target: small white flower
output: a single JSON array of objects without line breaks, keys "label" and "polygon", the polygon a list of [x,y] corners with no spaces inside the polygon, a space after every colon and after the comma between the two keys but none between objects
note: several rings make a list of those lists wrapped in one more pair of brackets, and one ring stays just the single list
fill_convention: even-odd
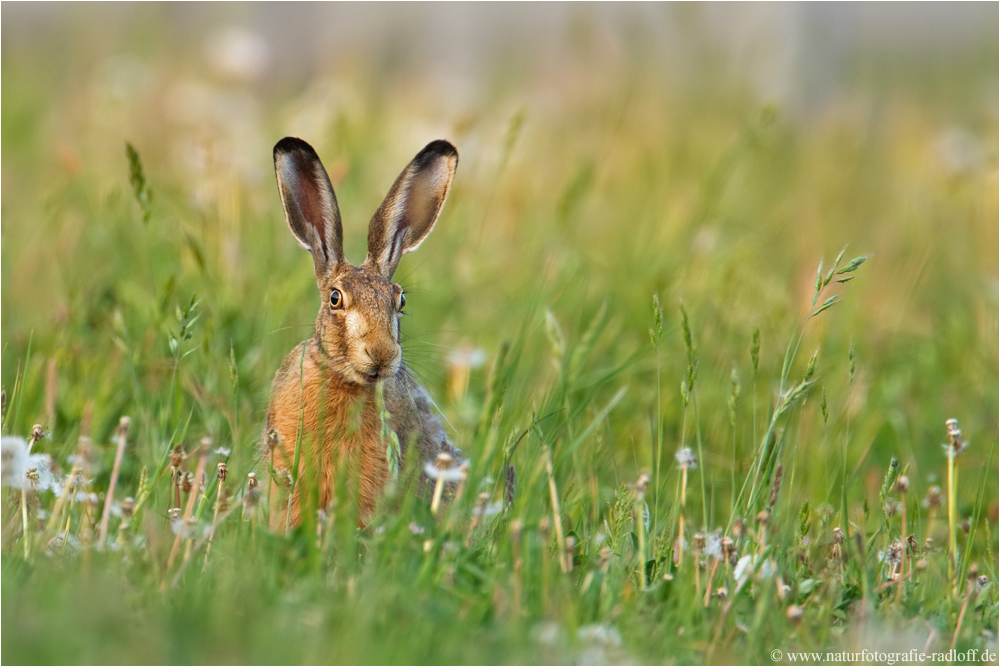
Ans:
[{"label": "small white flower", "polygon": [[534,627],[531,634],[536,641],[547,646],[554,647],[561,643],[561,637],[563,631],[560,625],[553,621],[544,621]]},{"label": "small white flower", "polygon": [[[758,561],[758,556],[745,555],[739,559],[734,570],[734,578],[738,581],[749,575]],[[776,571],[776,565],[772,560],[768,559],[762,563],[757,570],[756,579],[767,579],[773,576]]]},{"label": "small white flower", "polygon": [[453,351],[449,354],[448,361],[451,366],[456,367],[463,367],[472,369],[480,367],[487,361],[487,355],[485,351],[479,348],[472,348],[464,347]]},{"label": "small white flower", "polygon": [[503,503],[500,501],[496,501],[481,507],[480,506],[476,506],[473,511],[473,515],[486,518],[496,515],[503,511]]},{"label": "small white flower", "polygon": [[422,535],[425,531],[424,527],[420,525],[415,522],[411,522],[409,525],[409,529],[413,535]]},{"label": "small white flower", "polygon": [[697,468],[697,462],[690,447],[683,447],[676,452],[675,459],[681,468],[693,469]]},{"label": "small white flower", "polygon": [[620,647],[622,642],[621,636],[617,629],[610,625],[606,624],[592,624],[586,626],[580,627],[577,632],[578,638],[583,642],[603,644],[609,646]]},{"label": "small white flower", "polygon": [[214,448],[213,453],[223,457],[228,457],[232,452],[231,448],[219,447],[215,449]]},{"label": "small white flower", "polygon": [[748,568],[752,568],[754,557],[750,555],[743,555],[738,561],[734,569],[734,578],[738,581],[742,579]]},{"label": "small white flower", "polygon": [[190,517],[184,520],[178,513],[171,517],[171,530],[175,535],[179,535],[185,539],[204,536],[210,528],[209,526],[200,527],[196,518]]}]

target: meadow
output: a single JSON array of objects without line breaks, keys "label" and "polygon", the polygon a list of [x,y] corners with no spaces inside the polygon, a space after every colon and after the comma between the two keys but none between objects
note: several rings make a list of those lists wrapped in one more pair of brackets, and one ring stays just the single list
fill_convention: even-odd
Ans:
[{"label": "meadow", "polygon": [[[759,98],[743,80],[709,58],[689,78],[670,75],[641,38],[609,52],[586,26],[574,28],[564,54],[537,62],[518,51],[497,62],[469,94],[386,50],[326,63],[290,79],[260,78],[178,43],[152,16],[144,20],[50,33],[32,42],[4,37],[2,68],[2,381],[3,385],[2,662],[9,664],[785,663],[771,651],[997,651],[998,198],[997,38],[938,63],[853,60],[843,84],[821,100],[793,105]],[[438,404],[451,438],[471,462],[457,499],[435,511],[412,483],[424,461],[408,460],[372,525],[359,530],[350,483],[339,487],[336,502],[284,538],[268,532],[269,469],[259,443],[271,380],[285,353],[311,334],[318,301],[310,258],[289,235],[274,182],[270,148],[286,134],[309,140],[324,161],[343,211],[346,255],[361,262],[368,219],[403,166],[428,140],[447,137],[461,153],[457,177],[435,231],[396,273],[407,292],[404,357]]]}]

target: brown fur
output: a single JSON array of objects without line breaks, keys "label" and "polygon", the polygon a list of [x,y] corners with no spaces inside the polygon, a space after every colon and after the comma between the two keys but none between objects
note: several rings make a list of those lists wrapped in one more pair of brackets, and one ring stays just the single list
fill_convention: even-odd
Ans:
[{"label": "brown fur", "polygon": [[[299,523],[304,480],[316,479],[321,509],[331,505],[340,466],[347,466],[348,479],[357,486],[359,508],[358,523],[365,526],[371,519],[390,475],[374,378],[383,383],[388,425],[398,438],[403,461],[415,451],[421,462],[432,460],[442,451],[461,457],[446,436],[439,420],[431,413],[432,403],[402,362],[400,342],[401,288],[390,280],[400,256],[420,244],[440,212],[458,157],[449,143],[435,142],[423,150],[399,177],[369,226],[369,258],[358,268],[342,258],[339,213],[332,190],[316,154],[303,141],[286,139],[275,147],[276,171],[289,225],[297,239],[312,251],[322,301],[312,337],[289,352],[274,378],[263,439],[264,455],[278,473],[271,483],[271,529],[277,532]],[[295,494],[288,505],[288,492],[298,442],[300,450]],[[335,289],[341,294],[340,304],[333,305],[329,298]],[[273,453],[269,444],[272,431],[278,436]]]}]

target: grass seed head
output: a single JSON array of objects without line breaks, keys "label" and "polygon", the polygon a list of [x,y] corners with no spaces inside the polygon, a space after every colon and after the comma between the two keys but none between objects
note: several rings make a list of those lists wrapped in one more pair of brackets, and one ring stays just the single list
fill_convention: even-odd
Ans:
[{"label": "grass seed head", "polygon": [[783,473],[783,464],[779,463],[776,472],[769,499],[768,508],[768,514],[776,503],[781,486]]},{"label": "grass seed head", "polygon": [[127,416],[121,416],[116,432],[119,437],[127,437],[129,431],[131,426],[131,418]]},{"label": "grass seed head", "polygon": [[217,466],[217,477],[220,482],[225,482],[228,472],[227,466],[225,462],[220,462]]}]

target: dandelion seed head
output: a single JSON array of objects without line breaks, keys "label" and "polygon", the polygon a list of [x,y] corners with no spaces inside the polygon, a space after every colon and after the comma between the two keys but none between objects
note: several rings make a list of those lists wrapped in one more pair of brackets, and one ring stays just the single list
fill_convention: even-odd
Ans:
[{"label": "dandelion seed head", "polygon": [[424,472],[427,477],[434,480],[441,480],[446,483],[460,481],[465,476],[461,467],[448,467],[454,459],[449,455],[445,453],[441,453],[435,462],[426,462],[424,468]]},{"label": "dandelion seed head", "polygon": [[32,428],[32,432],[30,437],[31,443],[29,444],[33,444],[48,436],[49,435],[45,432],[40,424],[35,424]]},{"label": "dandelion seed head", "polygon": [[10,484],[13,488],[40,493],[52,489],[58,489],[58,482],[52,470],[52,460],[49,454],[43,453],[39,454],[30,454],[26,456],[25,470],[22,475]]},{"label": "dandelion seed head", "polygon": [[651,480],[648,474],[642,473],[636,483],[636,490],[637,494],[641,496],[644,495]]},{"label": "dandelion seed head", "polygon": [[181,444],[177,444],[171,451],[170,458],[170,466],[174,468],[179,468],[184,462],[187,457],[187,454]]},{"label": "dandelion seed head", "polygon": [[901,475],[896,482],[896,489],[897,493],[904,494],[908,492],[910,487],[910,481],[906,475]]},{"label": "dandelion seed head", "polygon": [[711,558],[718,560],[722,557],[723,549],[723,541],[720,533],[716,532],[707,534],[704,551],[705,555]]},{"label": "dandelion seed head", "polygon": [[800,606],[792,604],[786,610],[786,617],[789,622],[794,625],[798,625],[801,621],[805,612]]},{"label": "dandelion seed head", "polygon": [[883,511],[887,517],[891,517],[895,516],[900,513],[901,509],[901,505],[898,500],[892,499],[887,499],[883,504]]},{"label": "dandelion seed head", "polygon": [[0,438],[0,474],[3,486],[14,486],[16,480],[23,478],[28,468],[27,442],[22,438],[14,436],[7,436]]},{"label": "dandelion seed head", "polygon": [[675,454],[675,459],[678,465],[683,469],[693,469],[697,468],[697,462],[690,447],[682,447]]}]

